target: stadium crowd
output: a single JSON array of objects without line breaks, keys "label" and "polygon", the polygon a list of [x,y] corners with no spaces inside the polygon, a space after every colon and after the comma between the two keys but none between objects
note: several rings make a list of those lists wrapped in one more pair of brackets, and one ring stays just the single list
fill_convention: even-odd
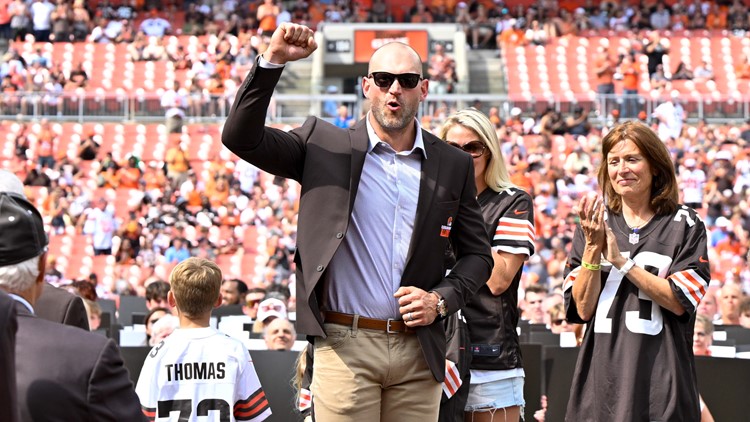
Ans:
[{"label": "stadium crowd", "polygon": [[[13,161],[14,170],[30,188],[30,196],[40,202],[52,236],[80,233],[92,235],[95,254],[113,254],[120,277],[109,278],[97,273],[99,297],[109,298],[121,294],[144,294],[146,285],[165,276],[173,265],[191,255],[213,259],[230,256],[253,242],[241,238],[249,225],[261,235],[255,250],[239,251],[263,256],[262,274],[235,274],[251,287],[293,286],[293,259],[298,191],[296,183],[276,178],[222,153],[212,157],[207,176],[193,169],[194,160],[186,156],[176,137],[163,162],[146,162],[135,156],[114,158],[107,147],[108,141],[95,134],[83,138],[77,155],[70,156],[55,150],[56,136],[48,121],[34,124],[5,124],[20,146]],[[588,133],[573,135],[570,127],[552,133],[544,126],[550,123],[544,115],[527,124],[518,117],[495,122],[514,183],[531,193],[536,207],[537,253],[526,263],[522,287],[541,283],[550,293],[559,289],[577,214],[573,208],[580,196],[598,187],[595,176],[600,140],[609,127],[587,123]],[[748,242],[750,238],[750,207],[747,200],[750,187],[750,121],[739,126],[706,124],[686,125],[678,139],[665,139],[672,155],[682,188],[682,201],[697,208],[710,230],[711,291],[731,281],[750,291],[750,267],[748,263]],[[102,188],[142,190],[141,200],[119,209],[96,194]],[[69,284],[76,275],[56,276],[55,284]],[[141,277],[133,279],[127,268],[134,265],[142,268]],[[209,236],[209,228],[219,226],[224,237]],[[93,156],[102,161],[91,171]]]}]

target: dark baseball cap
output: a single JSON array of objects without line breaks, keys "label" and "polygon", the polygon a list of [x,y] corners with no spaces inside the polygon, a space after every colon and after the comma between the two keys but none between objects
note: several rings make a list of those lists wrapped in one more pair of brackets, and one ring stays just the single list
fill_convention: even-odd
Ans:
[{"label": "dark baseball cap", "polygon": [[18,194],[11,192],[0,192],[0,267],[19,263],[41,255],[47,250],[48,240],[41,215],[34,205]]}]

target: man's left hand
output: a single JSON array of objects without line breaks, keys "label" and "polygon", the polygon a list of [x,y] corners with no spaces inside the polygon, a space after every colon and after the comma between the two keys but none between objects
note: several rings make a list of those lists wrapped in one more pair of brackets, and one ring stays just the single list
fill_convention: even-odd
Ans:
[{"label": "man's left hand", "polygon": [[408,327],[413,327],[430,325],[437,318],[437,304],[439,299],[435,293],[429,293],[419,288],[411,286],[405,286],[399,288],[394,295],[398,300],[400,306],[399,311],[404,321]]}]

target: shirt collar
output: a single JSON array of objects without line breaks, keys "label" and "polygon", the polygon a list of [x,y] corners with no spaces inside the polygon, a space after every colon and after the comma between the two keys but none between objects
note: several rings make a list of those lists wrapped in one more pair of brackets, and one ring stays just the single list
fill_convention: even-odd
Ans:
[{"label": "shirt collar", "polygon": [[12,293],[7,293],[10,297],[24,305],[32,314],[34,314],[34,310],[32,306],[27,300],[22,297]]},{"label": "shirt collar", "polygon": [[[424,159],[426,159],[427,155],[422,134],[422,127],[417,119],[413,119],[414,123],[416,126],[416,137],[412,149],[404,154],[409,155],[418,149],[422,154]],[[369,143],[367,153],[371,152],[379,142],[384,142],[377,135],[369,119],[371,112],[368,113],[365,119]]]}]

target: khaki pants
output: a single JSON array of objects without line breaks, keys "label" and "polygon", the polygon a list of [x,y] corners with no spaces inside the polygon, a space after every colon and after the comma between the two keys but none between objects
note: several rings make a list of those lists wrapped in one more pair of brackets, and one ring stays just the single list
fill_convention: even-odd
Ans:
[{"label": "khaki pants", "polygon": [[322,422],[367,421],[381,421],[416,422],[437,421],[442,390],[442,384],[435,380],[424,358],[417,336],[413,334],[390,334],[383,331],[360,329],[334,324],[324,324],[328,338],[316,337],[313,364],[313,377],[311,387],[315,420]]}]

